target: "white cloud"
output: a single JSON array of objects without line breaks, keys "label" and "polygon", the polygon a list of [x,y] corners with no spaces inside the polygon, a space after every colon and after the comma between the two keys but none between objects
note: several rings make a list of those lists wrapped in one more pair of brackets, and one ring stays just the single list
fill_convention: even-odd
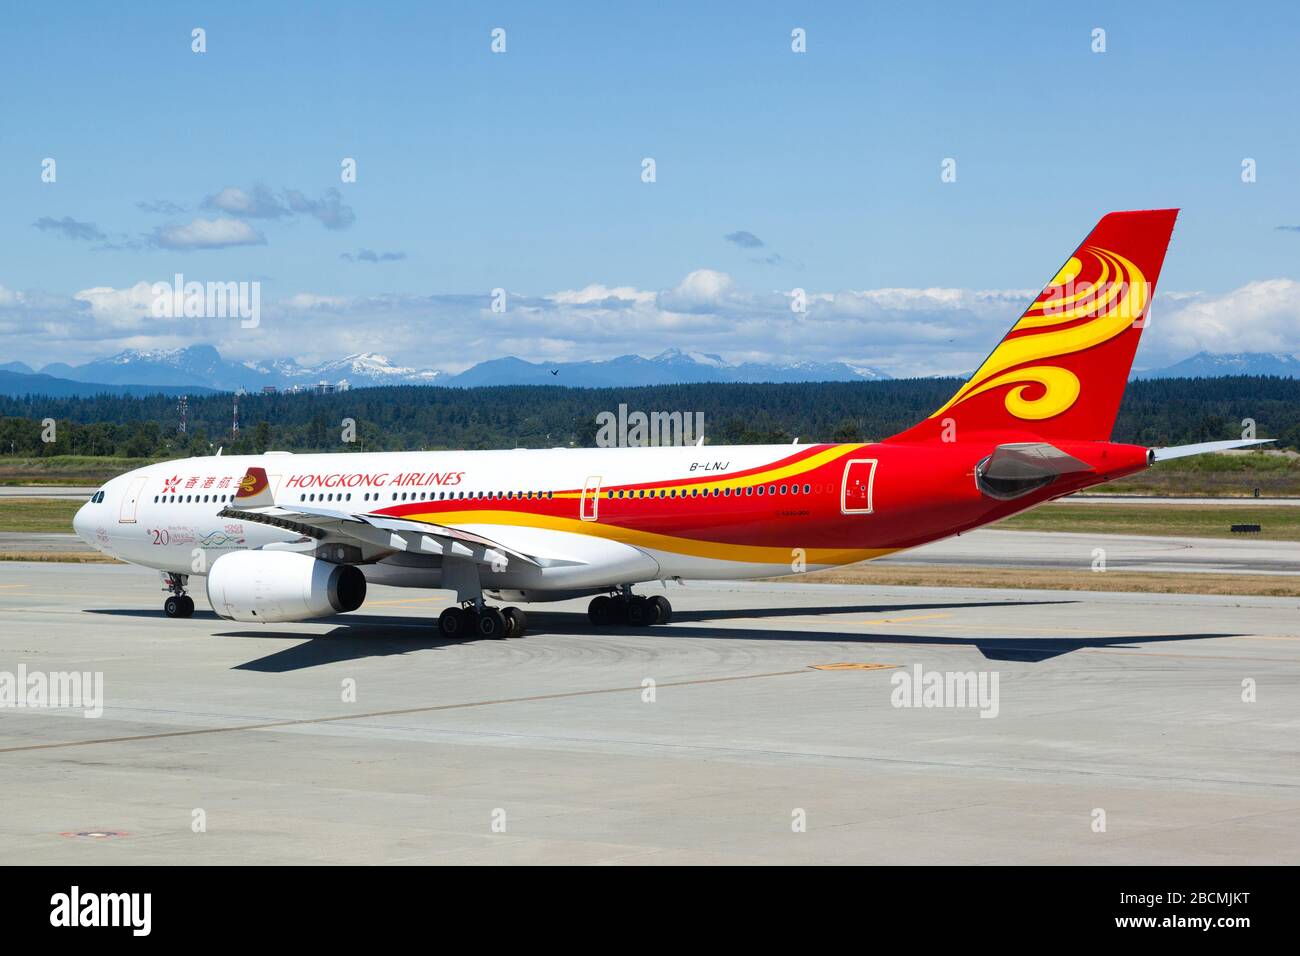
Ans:
[{"label": "white cloud", "polygon": [[629,286],[611,287],[600,284],[591,284],[580,290],[566,290],[558,292],[549,297],[554,302],[564,305],[587,305],[597,303],[610,303],[623,302],[645,305],[654,301],[657,293],[639,290]]},{"label": "white cloud", "polygon": [[130,287],[119,289],[108,287],[94,287],[76,293],[73,299],[89,306],[90,320],[96,323],[99,332],[139,331],[157,327],[159,323],[152,315],[152,305],[155,298],[150,283],[142,281]]},{"label": "white cloud", "polygon": [[1242,352],[1290,352],[1300,350],[1300,282],[1288,279],[1272,279],[1252,282],[1225,294],[1215,296],[1203,295],[1187,296],[1172,300],[1161,310],[1158,299],[1147,334],[1161,343],[1166,351],[1177,353],[1204,351],[1225,353]]},{"label": "white cloud", "polygon": [[259,183],[248,191],[232,186],[223,189],[205,200],[204,206],[236,215],[255,218],[279,218],[290,214],[290,210],[280,201],[268,187]]},{"label": "white cloud", "polygon": [[155,244],[164,248],[181,250],[222,248],[234,246],[266,244],[265,237],[243,221],[224,217],[212,219],[196,218],[184,225],[172,224],[157,227],[152,235]]},{"label": "white cloud", "polygon": [[[254,360],[288,355],[309,363],[356,352],[382,351],[399,364],[456,371],[482,360],[509,354],[532,360],[580,360],[634,353],[651,356],[670,346],[719,355],[730,361],[840,361],[881,368],[896,376],[967,373],[983,359],[1033,297],[1028,290],[899,289],[809,291],[807,313],[792,313],[788,290],[742,291],[726,273],[698,269],[669,289],[657,291],[599,284],[543,295],[509,294],[505,313],[492,312],[490,295],[337,295],[306,290],[274,300],[264,296],[260,327],[248,331],[225,319],[152,319],[150,280],[122,288],[94,287],[70,297],[0,288],[0,336],[7,360],[20,359],[37,366],[51,361],[86,361],[126,348],[213,344],[228,358]],[[1202,350],[1300,352],[1300,283],[1279,278],[1252,283],[1226,294],[1164,293],[1158,295],[1137,367],[1160,367]]]},{"label": "white cloud", "polygon": [[707,269],[698,269],[690,273],[673,289],[658,293],[658,303],[660,308],[669,311],[690,313],[706,311],[711,307],[723,304],[733,286],[733,280],[727,274]]}]

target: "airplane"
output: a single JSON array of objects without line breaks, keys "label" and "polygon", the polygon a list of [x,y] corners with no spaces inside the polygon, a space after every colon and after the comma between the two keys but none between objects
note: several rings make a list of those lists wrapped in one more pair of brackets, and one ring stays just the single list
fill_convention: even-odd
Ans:
[{"label": "airplane", "polygon": [[672,604],[663,596],[634,593],[637,584],[684,579],[740,580],[807,572],[877,558],[981,527],[1045,502],[1143,470],[1167,458],[1262,444],[1268,439],[1232,440],[1162,449],[1112,442],[1110,437],[1178,209],[1111,212],[1102,218],[966,383],[942,407],[900,434],[872,443],[307,454],[197,457],[151,465],[109,480],[74,516],[75,532],[102,553],[161,572],[168,617],[187,618],[196,606],[186,590],[199,577],[213,611],[222,619],[258,623],[295,622],[357,610],[372,584],[454,591],[456,600],[437,619],[443,637],[522,637],[528,622],[518,604],[591,596],[587,615],[594,624],[657,625],[670,620]]}]

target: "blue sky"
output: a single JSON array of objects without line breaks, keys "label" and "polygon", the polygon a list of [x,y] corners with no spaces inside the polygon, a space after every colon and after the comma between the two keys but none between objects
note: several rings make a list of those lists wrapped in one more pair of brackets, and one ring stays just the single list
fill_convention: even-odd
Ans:
[{"label": "blue sky", "polygon": [[[470,3],[366,4],[175,3],[55,4],[6,10],[0,55],[7,96],[0,150],[6,213],[0,235],[0,360],[43,361],[208,340],[241,357],[306,351],[305,359],[373,347],[404,363],[454,368],[507,351],[527,357],[596,357],[675,346],[721,352],[728,358],[836,357],[906,373],[957,369],[985,352],[1018,309],[934,315],[920,307],[826,327],[826,341],[755,321],[768,293],[797,287],[828,294],[880,289],[1018,290],[1037,289],[1104,211],[1177,205],[1184,209],[1160,286],[1206,303],[1151,358],[1173,359],[1201,347],[1300,349],[1295,293],[1300,227],[1300,125],[1295,94],[1300,15],[1294,4],[1108,3],[877,4]],[[179,273],[197,280],[261,280],[269,320],[252,333],[206,323],[161,329],[127,319],[108,292],[88,304],[84,290],[125,290]],[[1213,325],[1238,312],[1242,288],[1267,282],[1259,327],[1198,338],[1193,319]],[[481,337],[481,299],[497,286],[535,304]],[[208,248],[188,225],[197,220],[235,222],[258,243]],[[264,185],[274,216],[240,215],[211,201],[228,188],[249,194]],[[684,287],[718,303],[667,316],[646,297]],[[560,292],[611,289],[599,315],[574,316]],[[911,348],[894,326],[908,320],[939,325]],[[342,158],[357,159],[357,183],[339,182]],[[939,163],[956,158],[958,182],[940,183]],[[492,28],[506,29],[507,53],[489,52]],[[790,52],[792,28],[807,30],[807,53]],[[191,52],[192,28],[207,30],[207,53]],[[1258,182],[1241,183],[1244,157],[1257,160]],[[57,182],[41,182],[42,158],[57,160]],[[641,182],[642,158],[656,160],[657,182]],[[723,238],[741,231],[763,242],[750,249]],[[1106,29],[1106,53],[1091,52],[1093,28]]]}]

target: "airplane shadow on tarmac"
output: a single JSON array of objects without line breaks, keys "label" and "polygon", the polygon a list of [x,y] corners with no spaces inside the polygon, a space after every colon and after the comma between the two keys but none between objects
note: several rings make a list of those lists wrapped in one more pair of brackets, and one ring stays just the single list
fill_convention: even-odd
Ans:
[{"label": "airplane shadow on tarmac", "polygon": [[[826,614],[891,613],[903,611],[1027,606],[1078,603],[1066,600],[1044,601],[959,602],[876,605],[674,611],[671,626],[648,628],[614,625],[593,626],[583,613],[528,611],[529,632],[524,641],[549,634],[644,637],[672,640],[734,638],[746,640],[803,641],[814,643],[847,643],[885,647],[974,647],[988,660],[1035,663],[1087,648],[1136,648],[1148,643],[1195,641],[1234,636],[1227,633],[1208,633],[1098,637],[1024,638],[943,636],[853,631],[716,628],[707,622],[740,619],[795,617]],[[215,633],[213,637],[285,640],[299,639],[303,642],[235,666],[239,670],[279,673],[352,660],[404,654],[478,642],[477,636],[449,641],[438,634],[436,620],[353,614],[336,618],[337,624],[329,633],[295,633],[293,624]],[[166,617],[160,609],[100,609],[88,613],[141,617]],[[210,611],[195,610],[194,620],[220,620]]]}]

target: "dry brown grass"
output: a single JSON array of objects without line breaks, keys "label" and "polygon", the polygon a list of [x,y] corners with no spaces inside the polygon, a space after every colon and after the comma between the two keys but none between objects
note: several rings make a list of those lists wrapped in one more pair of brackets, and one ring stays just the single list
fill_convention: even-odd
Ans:
[{"label": "dry brown grass", "polygon": [[48,552],[0,551],[0,562],[12,561],[21,562],[68,563],[106,563],[113,564],[124,563],[95,551],[77,552]]},{"label": "dry brown grass", "polygon": [[971,567],[950,567],[941,569],[860,565],[769,579],[775,581],[799,583],[821,583],[921,587],[1021,588],[1030,589],[1151,593],[1188,593],[1222,595],[1300,597],[1300,576],[1253,574],[1106,572]]}]

